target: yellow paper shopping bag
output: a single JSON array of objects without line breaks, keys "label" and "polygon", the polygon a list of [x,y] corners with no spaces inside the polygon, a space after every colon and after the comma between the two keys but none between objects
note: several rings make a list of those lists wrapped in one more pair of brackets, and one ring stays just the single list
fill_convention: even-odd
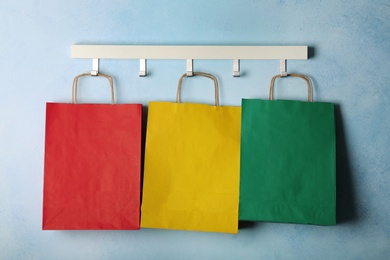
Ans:
[{"label": "yellow paper shopping bag", "polygon": [[210,74],[198,72],[193,75],[205,76],[215,81],[215,105],[184,103],[180,103],[181,83],[186,74],[181,77],[179,81],[177,96],[177,103],[167,102],[150,102],[149,106],[145,156],[143,195],[141,210],[141,227],[234,233],[238,232],[239,167],[240,139],[240,127],[241,107],[218,106],[218,83],[216,78]]}]

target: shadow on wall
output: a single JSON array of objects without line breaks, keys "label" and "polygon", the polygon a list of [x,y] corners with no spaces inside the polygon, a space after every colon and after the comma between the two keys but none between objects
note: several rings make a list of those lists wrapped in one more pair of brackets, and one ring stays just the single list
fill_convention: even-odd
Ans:
[{"label": "shadow on wall", "polygon": [[254,228],[258,223],[261,223],[259,222],[255,222],[249,221],[239,220],[238,228],[241,230],[242,229]]},{"label": "shadow on wall", "polygon": [[357,219],[356,203],[355,203],[353,183],[352,176],[348,154],[346,140],[345,135],[345,131],[343,123],[343,118],[341,113],[341,109],[339,105],[335,105],[336,131],[336,216],[337,224],[353,221]]},{"label": "shadow on wall", "polygon": [[308,58],[310,59],[315,57],[315,48],[314,47],[310,47],[309,45],[308,50]]},{"label": "shadow on wall", "polygon": [[143,191],[144,169],[145,154],[146,140],[146,136],[147,122],[148,108],[147,106],[143,106],[142,109],[142,128],[141,147],[141,181],[140,185],[141,185],[140,190],[140,194],[141,204],[142,202]]}]

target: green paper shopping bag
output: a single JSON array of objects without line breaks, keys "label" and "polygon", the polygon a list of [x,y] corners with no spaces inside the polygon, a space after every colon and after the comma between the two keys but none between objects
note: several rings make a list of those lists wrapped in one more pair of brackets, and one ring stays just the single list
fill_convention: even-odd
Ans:
[{"label": "green paper shopping bag", "polygon": [[285,100],[273,100],[273,89],[275,80],[279,75],[272,78],[270,89],[270,100],[248,99],[242,99],[241,151],[240,202],[239,216],[240,220],[281,222],[327,225],[334,225],[336,221],[336,183],[335,130],[334,103],[312,102],[312,86],[309,78],[299,74],[290,75],[306,79],[309,91],[309,102]]}]

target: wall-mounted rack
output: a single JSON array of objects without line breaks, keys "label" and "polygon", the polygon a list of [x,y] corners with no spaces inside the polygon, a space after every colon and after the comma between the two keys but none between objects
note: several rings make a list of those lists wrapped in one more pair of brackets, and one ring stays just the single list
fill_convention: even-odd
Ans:
[{"label": "wall-mounted rack", "polygon": [[240,76],[240,59],[255,60],[280,60],[280,72],[282,76],[287,76],[286,61],[290,59],[299,60],[304,60],[308,58],[308,46],[168,46],[146,45],[72,45],[71,50],[71,58],[93,59],[93,68],[90,75],[97,75],[99,72],[99,59],[140,59],[140,71],[139,76],[147,76],[146,59],[181,59],[186,60],[187,70],[187,76],[193,76],[193,59],[202,59],[211,60],[209,59],[233,60],[233,76],[237,77]]}]

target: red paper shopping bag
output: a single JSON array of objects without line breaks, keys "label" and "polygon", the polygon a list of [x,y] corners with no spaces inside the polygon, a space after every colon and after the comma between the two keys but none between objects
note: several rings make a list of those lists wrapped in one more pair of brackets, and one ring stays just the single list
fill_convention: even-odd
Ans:
[{"label": "red paper shopping bag", "polygon": [[[139,229],[140,215],[140,180],[142,104],[76,104],[77,80],[83,74],[75,78],[73,89],[73,104],[57,103],[47,103],[46,112],[46,125],[45,148],[43,215],[43,230],[131,229]],[[98,74],[108,78],[113,92],[112,79],[106,75]]]}]

